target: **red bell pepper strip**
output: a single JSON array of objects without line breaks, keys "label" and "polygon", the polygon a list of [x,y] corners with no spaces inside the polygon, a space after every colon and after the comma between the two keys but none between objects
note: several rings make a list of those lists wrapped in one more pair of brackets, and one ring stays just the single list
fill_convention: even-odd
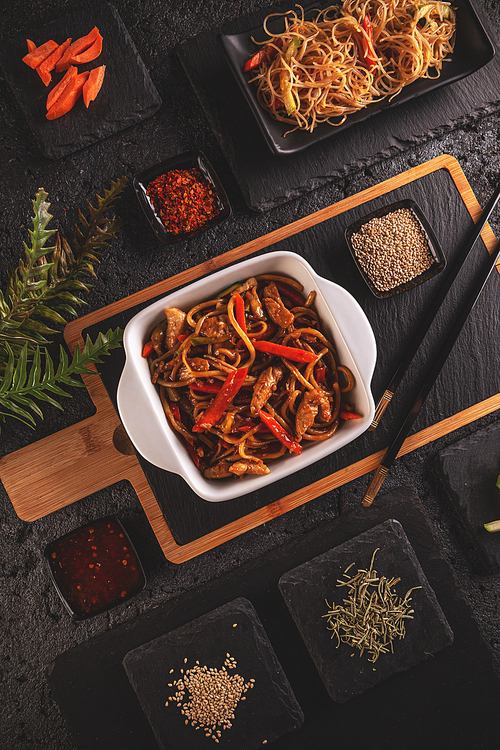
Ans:
[{"label": "red bell pepper strip", "polygon": [[312,362],[316,360],[317,356],[315,353],[300,349],[286,346],[267,341],[258,341],[253,341],[255,349],[264,353],[274,354],[274,355],[288,359],[291,361],[304,362]]},{"label": "red bell pepper strip", "polygon": [[322,366],[315,368],[314,375],[314,377],[317,383],[323,383],[325,379],[326,372],[326,368],[325,366]]},{"label": "red bell pepper strip", "polygon": [[61,58],[71,43],[71,38],[68,38],[65,42],[58,46],[36,69],[43,82],[47,87],[50,83],[52,78],[51,73],[54,69],[56,64]]},{"label": "red bell pepper strip", "polygon": [[299,454],[302,452],[302,446],[283,428],[279,422],[266,412],[259,410],[258,414],[262,421],[274,436],[287,448],[292,452]]},{"label": "red bell pepper strip", "polygon": [[201,464],[201,459],[199,455],[195,449],[190,443],[185,440],[184,442],[189,453],[194,463],[197,468],[200,468]]},{"label": "red bell pepper strip", "polygon": [[235,317],[238,324],[245,334],[247,331],[245,316],[244,302],[241,294],[238,293],[234,295],[234,307]]},{"label": "red bell pepper strip", "polygon": [[259,67],[262,63],[271,61],[277,54],[277,49],[271,45],[267,45],[263,47],[248,60],[245,63],[243,67],[243,72],[247,72],[256,68]]},{"label": "red bell pepper strip", "polygon": [[289,298],[295,305],[300,306],[304,306],[305,301],[304,297],[290,286],[279,281],[275,281],[276,285],[278,289],[281,293]]},{"label": "red bell pepper strip", "polygon": [[221,387],[221,383],[209,382],[200,380],[196,380],[188,387],[202,392],[216,394],[220,391]]},{"label": "red bell pepper strip", "polygon": [[377,68],[378,64],[378,59],[373,46],[373,31],[371,23],[370,15],[366,14],[363,20],[362,26],[365,33],[362,38],[363,56],[366,67],[371,71]]},{"label": "red bell pepper strip", "polygon": [[59,46],[55,41],[50,40],[32,50],[23,57],[22,60],[24,62],[32,68],[35,69]]},{"label": "red bell pepper strip", "polygon": [[359,419],[363,416],[353,411],[347,411],[341,410],[339,413],[340,418],[343,420]]},{"label": "red bell pepper strip", "polygon": [[150,356],[154,351],[154,347],[152,341],[148,341],[144,346],[142,353],[142,357],[146,358]]},{"label": "red bell pepper strip", "polygon": [[248,432],[253,429],[258,428],[257,431],[264,427],[263,426],[249,420],[248,421],[239,423],[234,429],[237,431],[244,432]]},{"label": "red bell pepper strip", "polygon": [[181,423],[181,415],[179,407],[175,404],[171,402],[170,403],[170,407],[172,414],[172,415],[177,422]]},{"label": "red bell pepper strip", "polygon": [[233,371],[228,375],[214,399],[192,428],[192,432],[202,432],[210,428],[217,423],[240,389],[247,375],[248,368],[244,367]]}]

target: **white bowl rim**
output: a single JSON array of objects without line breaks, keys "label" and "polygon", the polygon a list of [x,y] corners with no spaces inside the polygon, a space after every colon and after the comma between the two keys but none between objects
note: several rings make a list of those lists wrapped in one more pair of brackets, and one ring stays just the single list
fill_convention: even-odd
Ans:
[{"label": "white bowl rim", "polygon": [[[304,468],[346,445],[364,432],[372,422],[375,408],[370,385],[376,361],[376,344],[374,334],[363,310],[349,292],[335,283],[318,275],[307,261],[298,254],[287,251],[273,251],[262,255],[255,256],[220,270],[173,291],[139,311],[126,325],[123,338],[126,360],[118,386],[117,395],[118,412],[132,443],[141,456],[157,467],[181,475],[195,493],[208,502],[225,501],[253,492]],[[141,356],[142,346],[149,340],[151,329],[162,318],[165,306],[173,306],[187,310],[199,301],[207,299],[236,282],[263,273],[272,273],[297,279],[304,284],[305,292],[316,289],[316,305],[323,327],[328,335],[333,338],[341,363],[351,368],[357,381],[354,392],[357,409],[363,414],[362,418],[343,423],[341,429],[328,440],[306,445],[301,455],[286,455],[270,465],[271,473],[263,476],[254,475],[225,480],[207,480],[196,467],[181,440],[170,427],[163,412],[157,388],[151,383],[147,361]]]}]

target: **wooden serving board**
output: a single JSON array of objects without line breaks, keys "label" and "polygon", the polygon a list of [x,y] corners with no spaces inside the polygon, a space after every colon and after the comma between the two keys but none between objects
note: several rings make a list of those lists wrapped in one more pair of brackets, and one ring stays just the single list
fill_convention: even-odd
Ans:
[{"label": "wooden serving board", "polygon": [[[136,456],[119,420],[113,401],[100,376],[95,372],[84,377],[85,384],[96,408],[95,414],[79,423],[6,456],[0,460],[0,477],[19,517],[27,521],[33,521],[124,479],[132,483],[166,559],[176,563],[184,562],[337,488],[375,469],[385,451],[387,434],[381,425],[375,433],[379,445],[373,452],[365,451],[362,456],[353,460],[367,445],[374,446],[374,442],[360,442],[361,448],[341,455],[331,472],[323,462],[323,476],[319,467],[307,474],[295,475],[292,484],[277,483],[273,489],[277,496],[248,512],[227,516],[224,508],[214,508],[214,518],[231,520],[206,526],[207,530],[179,544],[152,487],[151,472]],[[65,339],[72,352],[83,339],[83,332],[114,317],[125,316],[154,298],[230,264],[303,233],[300,244],[306,243],[308,231],[320,226],[331,229],[330,220],[340,221],[350,212],[360,209],[367,213],[364,204],[387,197],[386,202],[393,202],[391,194],[420,182],[428,193],[431,186],[425,181],[442,171],[458,196],[459,209],[475,222],[482,211],[458,162],[448,155],[442,155],[426,163],[263,236],[69,323],[65,329]],[[479,382],[467,408],[455,408],[462,398],[450,399],[454,412],[432,423],[438,417],[445,413],[438,399],[431,416],[431,422],[408,437],[398,455],[403,455],[500,408],[500,394],[487,383],[483,388]],[[378,338],[382,363],[387,369],[395,355],[388,320],[385,341],[382,333]],[[497,240],[487,224],[481,235],[485,248],[491,252]],[[378,308],[379,323],[388,313],[389,308]],[[361,292],[357,300],[373,306],[373,299],[360,300]],[[31,469],[28,475],[24,470],[28,456]],[[194,496],[201,509],[208,504]],[[235,507],[222,502],[208,506]],[[176,483],[177,477],[167,475],[169,483]],[[403,320],[400,325],[404,339],[406,331]],[[432,293],[431,281],[423,285]],[[415,289],[413,300],[422,300]],[[347,457],[347,465],[337,465]],[[345,283],[349,289],[349,272]]]}]

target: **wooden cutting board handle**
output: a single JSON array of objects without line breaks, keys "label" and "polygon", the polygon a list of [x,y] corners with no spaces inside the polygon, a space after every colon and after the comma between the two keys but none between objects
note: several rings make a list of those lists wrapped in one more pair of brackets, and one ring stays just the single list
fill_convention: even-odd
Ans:
[{"label": "wooden cutting board handle", "polygon": [[33,521],[121,480],[137,467],[137,459],[117,414],[98,377],[90,375],[84,379],[98,410],[94,415],[76,424],[7,455],[0,460],[0,477],[18,516],[24,521]]}]

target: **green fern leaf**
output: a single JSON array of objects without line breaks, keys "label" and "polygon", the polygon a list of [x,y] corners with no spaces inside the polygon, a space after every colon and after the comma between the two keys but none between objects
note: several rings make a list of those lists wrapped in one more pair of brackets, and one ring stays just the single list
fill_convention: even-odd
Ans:
[{"label": "green fern leaf", "polygon": [[[58,331],[51,326],[66,324],[66,316],[73,317],[77,315],[76,308],[85,304],[80,294],[90,289],[89,279],[95,276],[94,265],[99,262],[99,252],[115,237],[121,226],[120,218],[106,216],[112,204],[127,185],[127,178],[123,177],[111,183],[111,188],[104,191],[104,197],[97,196],[97,208],[88,203],[90,220],[86,219],[80,211],[79,218],[81,226],[75,234],[74,248],[55,230],[47,229],[52,217],[46,191],[41,187],[33,203],[33,229],[29,231],[31,244],[24,243],[25,257],[11,275],[5,293],[0,292],[0,378],[8,364],[8,353],[5,347],[9,343],[16,356],[20,354],[23,344],[27,343],[31,356],[38,345],[45,346]],[[54,245],[48,245],[50,239],[54,237]]]},{"label": "green fern leaf", "polygon": [[105,333],[99,333],[94,343],[88,335],[83,348],[77,347],[71,361],[61,345],[59,353],[59,363],[57,368],[48,352],[37,346],[31,365],[28,364],[29,347],[26,343],[16,364],[13,350],[7,345],[9,353],[8,363],[0,387],[0,421],[5,422],[5,418],[11,416],[33,427],[37,426],[33,415],[43,418],[43,413],[36,401],[41,401],[63,409],[54,396],[67,398],[72,396],[61,385],[68,387],[84,387],[84,383],[75,376],[91,372],[88,366],[102,362],[102,357],[121,345],[123,333],[118,327],[114,332],[111,328]]}]

